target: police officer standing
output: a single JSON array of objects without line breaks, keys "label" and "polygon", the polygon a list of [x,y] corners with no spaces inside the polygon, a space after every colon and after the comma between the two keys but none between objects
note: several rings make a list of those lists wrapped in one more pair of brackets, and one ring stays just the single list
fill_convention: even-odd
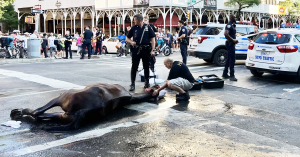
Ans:
[{"label": "police officer standing", "polygon": [[179,32],[178,42],[180,43],[180,47],[181,53],[183,60],[183,62],[186,66],[187,58],[187,54],[188,38],[188,31],[186,26],[184,26],[184,21],[180,20],[178,23],[178,26],[181,28]]},{"label": "police officer standing", "polygon": [[[148,88],[150,86],[149,83],[149,63],[150,55],[153,56],[155,55],[154,51],[155,47],[155,34],[154,32],[149,25],[143,23],[143,16],[140,14],[136,14],[134,17],[135,26],[132,27],[128,34],[126,38],[126,42],[130,43],[133,47],[131,50],[132,50],[132,61],[131,76],[131,80],[130,91],[136,90],[135,89],[135,85],[136,73],[138,69],[140,60],[141,58],[143,62],[144,73],[145,79],[145,84],[144,88]],[[133,40],[130,39],[133,37]]]},{"label": "police officer standing", "polygon": [[66,31],[65,40],[66,38],[64,45],[65,43],[65,47],[66,57],[63,59],[68,59],[68,52],[70,55],[70,59],[72,59],[72,53],[71,49],[72,41],[72,36],[71,36],[69,31]]},{"label": "police officer standing", "polygon": [[90,28],[88,25],[86,28],[86,32],[85,30],[84,35],[82,49],[82,57],[79,59],[84,59],[86,46],[88,49],[88,59],[92,58],[91,57],[91,55],[92,49],[91,51],[92,46],[91,45],[91,41],[93,36],[93,32],[89,30],[91,29]]},{"label": "police officer standing", "polygon": [[96,46],[96,54],[98,54],[98,48],[99,50],[99,55],[101,55],[102,49],[102,41],[103,33],[101,29],[100,30],[98,25],[96,29],[97,29],[96,37],[97,41]]},{"label": "police officer standing", "polygon": [[[230,21],[226,26],[224,35],[226,39],[227,39],[225,44],[228,52],[228,55],[222,77],[225,79],[230,79],[230,81],[237,81],[234,74],[235,56],[235,44],[239,43],[238,42],[238,40],[236,40],[236,27],[235,23],[236,23],[235,17],[234,15],[230,15]],[[228,69],[230,66],[230,77],[228,74]]]}]

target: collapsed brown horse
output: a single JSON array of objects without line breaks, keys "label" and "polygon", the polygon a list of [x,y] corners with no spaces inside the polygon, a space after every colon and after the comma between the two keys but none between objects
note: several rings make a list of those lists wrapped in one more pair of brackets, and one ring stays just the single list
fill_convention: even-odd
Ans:
[{"label": "collapsed brown horse", "polygon": [[[150,87],[148,91],[140,94],[136,94],[132,95],[123,87],[119,85],[103,84],[96,84],[89,86],[82,90],[70,90],[62,94],[58,97],[52,100],[44,106],[35,110],[27,109],[16,109],[12,110],[10,115],[11,119],[16,120],[21,120],[25,116],[31,116],[37,120],[51,120],[60,122],[65,125],[55,126],[51,126],[45,129],[51,131],[63,131],[77,129],[81,126],[81,124],[89,119],[100,119],[112,111],[125,105],[139,103],[149,101],[150,99],[157,98],[152,96],[153,91],[160,87],[157,85]],[[56,106],[60,106],[64,112],[58,113],[46,113],[44,112]]]}]

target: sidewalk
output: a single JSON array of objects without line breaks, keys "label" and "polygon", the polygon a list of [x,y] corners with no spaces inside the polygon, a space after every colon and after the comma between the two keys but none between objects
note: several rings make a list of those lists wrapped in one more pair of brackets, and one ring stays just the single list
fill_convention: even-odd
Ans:
[{"label": "sidewalk", "polygon": [[[19,59],[0,59],[0,65],[9,64],[14,64],[31,63],[38,63],[49,62],[53,62],[63,60],[63,59],[47,58],[34,58],[30,59],[26,58],[26,59],[21,58]],[[102,55],[100,56],[96,55],[92,55],[91,57],[92,59],[96,59],[112,57],[112,55],[110,54],[106,55]],[[80,56],[73,55],[73,60],[79,60]],[[85,60],[86,59],[89,57],[85,56]]]}]

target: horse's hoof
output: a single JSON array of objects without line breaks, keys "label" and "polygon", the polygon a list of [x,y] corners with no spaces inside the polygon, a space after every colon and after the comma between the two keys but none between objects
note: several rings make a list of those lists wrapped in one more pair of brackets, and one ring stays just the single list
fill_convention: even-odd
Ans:
[{"label": "horse's hoof", "polygon": [[11,112],[10,116],[12,120],[18,120],[22,118],[23,117],[22,113],[22,109],[13,109]]}]

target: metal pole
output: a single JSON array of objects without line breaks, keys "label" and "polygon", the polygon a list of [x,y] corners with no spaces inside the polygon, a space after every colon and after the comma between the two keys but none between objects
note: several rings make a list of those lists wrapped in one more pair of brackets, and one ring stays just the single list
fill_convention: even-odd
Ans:
[{"label": "metal pole", "polygon": [[65,16],[65,34],[67,30],[66,25],[66,20],[67,16]]},{"label": "metal pole", "polygon": [[116,14],[115,17],[115,35],[114,33],[115,37],[117,35],[116,24],[117,19],[116,18]]},{"label": "metal pole", "polygon": [[[72,23],[72,16],[70,16],[70,21],[71,19],[70,23],[71,27],[70,30],[70,34],[74,33],[73,32],[72,26],[73,28]],[[74,34],[75,36],[75,33]]]},{"label": "metal pole", "polygon": [[53,31],[55,35],[55,17],[53,17]]},{"label": "metal pole", "polygon": [[63,18],[61,18],[62,27],[61,31],[62,29],[61,35],[62,33],[62,38],[63,36]]},{"label": "metal pole", "polygon": [[172,6],[170,6],[170,32],[172,35],[172,17],[173,15],[172,10]]},{"label": "metal pole", "polygon": [[[123,9],[122,22],[123,26],[123,30],[125,33],[125,21],[126,17],[125,13],[124,8]],[[123,17],[124,15],[125,17]]]},{"label": "metal pole", "polygon": [[46,30],[46,19],[44,15],[44,32],[48,32]]},{"label": "metal pole", "polygon": [[111,38],[111,21],[112,17],[110,13],[110,9],[109,12],[109,34]]},{"label": "metal pole", "polygon": [[105,25],[104,22],[105,18],[105,14],[103,14],[103,33],[105,30],[104,29]]}]

